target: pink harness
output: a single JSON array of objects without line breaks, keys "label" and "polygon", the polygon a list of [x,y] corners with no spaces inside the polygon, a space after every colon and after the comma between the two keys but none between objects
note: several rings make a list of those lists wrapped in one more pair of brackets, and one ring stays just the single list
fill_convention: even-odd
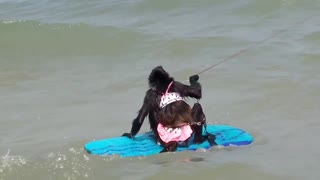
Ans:
[{"label": "pink harness", "polygon": [[[160,137],[163,142],[167,143],[171,141],[184,141],[188,139],[191,135],[193,131],[192,130],[189,124],[183,124],[180,126],[176,128],[171,128],[163,126],[160,122],[157,127],[157,130]],[[170,88],[173,83],[173,80],[169,85],[165,93],[162,95],[160,103],[160,108],[162,108],[171,103],[176,101],[183,100],[179,93],[173,92],[168,92]]]}]

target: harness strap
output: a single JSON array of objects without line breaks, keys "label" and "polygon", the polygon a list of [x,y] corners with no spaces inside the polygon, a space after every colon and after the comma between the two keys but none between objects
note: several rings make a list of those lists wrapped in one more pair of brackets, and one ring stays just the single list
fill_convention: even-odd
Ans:
[{"label": "harness strap", "polygon": [[166,90],[165,94],[167,94],[170,88],[173,83],[173,81],[171,81]]},{"label": "harness strap", "polygon": [[165,93],[164,93],[160,91],[155,88],[150,88],[153,90],[163,95],[167,94],[174,81],[171,81],[168,86]]}]

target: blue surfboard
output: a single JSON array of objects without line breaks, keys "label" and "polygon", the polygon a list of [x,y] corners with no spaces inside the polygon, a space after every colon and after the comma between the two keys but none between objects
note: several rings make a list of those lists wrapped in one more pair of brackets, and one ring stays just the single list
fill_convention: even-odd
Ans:
[{"label": "blue surfboard", "polygon": [[[125,137],[115,137],[99,140],[92,141],[84,145],[84,149],[90,154],[99,155],[117,155],[121,157],[127,157],[148,156],[152,155],[159,154],[163,148],[154,140],[154,134],[148,131],[147,133],[136,135],[133,139]],[[212,134],[216,135],[216,141],[217,145],[225,147],[232,146],[243,146],[251,144],[253,141],[253,137],[247,132],[241,129],[232,126],[219,124],[207,124],[207,131]],[[198,149],[209,149],[213,147],[206,141],[200,144],[189,144],[189,147],[183,146],[179,146],[177,151],[194,151]],[[205,134],[205,131],[202,132]]]}]

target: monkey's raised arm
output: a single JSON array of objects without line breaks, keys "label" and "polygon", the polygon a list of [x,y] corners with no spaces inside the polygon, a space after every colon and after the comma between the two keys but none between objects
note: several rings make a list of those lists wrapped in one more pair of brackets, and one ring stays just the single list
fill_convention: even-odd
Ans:
[{"label": "monkey's raised arm", "polygon": [[189,78],[190,80],[190,86],[188,85],[183,84],[179,82],[175,81],[173,86],[172,91],[175,91],[180,93],[180,95],[185,97],[188,96],[193,98],[200,99],[202,98],[202,94],[201,87],[200,83],[198,81],[199,77],[198,75],[194,75]]},{"label": "monkey's raised arm", "polygon": [[146,94],[144,98],[143,104],[138,113],[137,117],[133,120],[131,129],[130,133],[125,133],[121,136],[126,136],[130,138],[134,137],[139,131],[144,121],[144,120],[149,113],[150,113],[150,109],[152,108],[152,104],[151,104],[154,100],[153,101],[154,96],[152,91],[154,90],[150,89],[146,92]]}]

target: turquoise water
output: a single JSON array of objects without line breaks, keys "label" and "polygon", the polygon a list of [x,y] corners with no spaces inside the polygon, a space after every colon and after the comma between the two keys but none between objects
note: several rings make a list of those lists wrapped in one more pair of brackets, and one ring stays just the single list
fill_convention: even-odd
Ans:
[{"label": "turquoise water", "polygon": [[[130,0],[52,1],[0,0],[0,180],[23,179],[185,179],[257,179],[261,180],[304,179],[316,180],[320,178],[318,171],[320,159],[318,140],[320,97],[320,49],[320,1],[316,0],[242,0],[238,1],[224,0],[202,0],[198,1],[184,0]],[[161,65],[177,80],[184,82],[191,75],[199,72],[268,37],[273,38],[199,75],[204,97],[201,102],[205,110],[208,121],[228,124],[242,128],[255,136],[254,145],[242,148],[213,149],[209,152],[190,152],[160,155],[144,158],[121,159],[117,157],[97,157],[86,154],[82,146],[90,140],[121,135],[129,130],[147,88],[147,77],[153,67]],[[149,130],[146,121],[141,132]]]}]

